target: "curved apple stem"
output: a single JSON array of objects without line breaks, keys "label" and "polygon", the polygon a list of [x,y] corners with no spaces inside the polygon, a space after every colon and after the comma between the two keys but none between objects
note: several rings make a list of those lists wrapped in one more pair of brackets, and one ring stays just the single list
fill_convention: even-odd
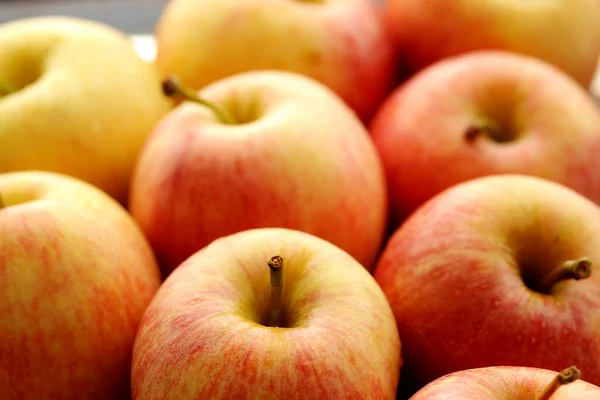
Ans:
[{"label": "curved apple stem", "polygon": [[268,326],[274,327],[278,327],[282,325],[282,308],[283,286],[283,259],[279,256],[273,256],[268,262],[270,273],[270,284],[271,288],[270,297],[270,303],[268,317]]},{"label": "curved apple stem", "polygon": [[465,140],[470,143],[480,136],[485,135],[497,142],[507,142],[512,139],[509,135],[505,135],[501,129],[498,125],[490,121],[478,121],[468,126],[465,132]]},{"label": "curved apple stem", "polygon": [[539,398],[536,400],[550,400],[551,398],[560,387],[569,383],[571,383],[579,379],[581,375],[579,370],[576,366],[572,366],[565,369],[558,373],[556,376],[546,387]]},{"label": "curved apple stem", "polygon": [[200,97],[195,93],[189,89],[181,85],[178,78],[173,76],[166,79],[162,82],[163,93],[170,97],[178,96],[190,101],[196,102],[208,108],[213,111],[219,120],[223,123],[232,125],[236,123],[235,119],[224,109],[211,102],[208,101]]},{"label": "curved apple stem", "polygon": [[542,279],[536,289],[539,293],[550,293],[551,289],[558,283],[562,281],[571,279],[578,280],[590,278],[592,271],[592,262],[587,256],[572,260],[567,260],[557,267]]}]

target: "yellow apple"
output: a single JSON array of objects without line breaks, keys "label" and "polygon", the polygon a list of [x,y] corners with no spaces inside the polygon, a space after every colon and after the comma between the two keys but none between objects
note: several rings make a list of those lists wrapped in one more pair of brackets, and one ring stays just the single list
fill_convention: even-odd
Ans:
[{"label": "yellow apple", "polygon": [[371,0],[185,0],[173,0],[166,5],[155,30],[157,47],[156,64],[164,77],[177,74],[184,84],[199,89],[220,79],[242,72],[261,69],[277,69],[299,73],[320,81],[332,89],[350,105],[363,121],[368,121],[380,103],[394,86],[398,59],[392,35],[384,21],[380,7]]},{"label": "yellow apple", "polygon": [[141,59],[127,36],[111,27],[89,20],[46,16],[12,21],[0,25],[0,159],[0,172],[6,172],[35,169],[63,173],[86,181],[100,188],[121,202],[126,200],[130,177],[135,160],[146,137],[157,122],[173,105],[162,93],[158,74],[154,66]]},{"label": "yellow apple", "polygon": [[538,58],[554,65],[588,88],[596,70],[600,53],[600,2],[596,0],[474,0],[387,0],[386,5],[386,18],[397,39],[409,71],[416,72],[444,58],[478,50],[498,50],[509,51]]}]

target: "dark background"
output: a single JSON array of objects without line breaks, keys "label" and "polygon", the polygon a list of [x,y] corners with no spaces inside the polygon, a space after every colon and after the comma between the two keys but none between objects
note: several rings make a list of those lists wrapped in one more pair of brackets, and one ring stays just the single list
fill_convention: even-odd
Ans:
[{"label": "dark background", "polygon": [[[153,29],[164,6],[170,0],[0,0],[0,23],[22,18],[46,15],[64,15],[90,19],[105,23],[130,34],[145,34],[152,33]],[[378,3],[382,3],[386,0],[372,0]]]}]

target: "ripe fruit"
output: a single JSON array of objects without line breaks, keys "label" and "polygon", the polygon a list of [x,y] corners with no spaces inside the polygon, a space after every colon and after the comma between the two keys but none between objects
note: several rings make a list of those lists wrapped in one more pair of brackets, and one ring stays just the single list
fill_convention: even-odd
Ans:
[{"label": "ripe fruit", "polygon": [[26,171],[0,174],[0,372],[0,392],[5,400],[72,399],[100,400],[111,399],[129,399],[131,355],[135,335],[143,312],[161,283],[159,270],[148,243],[129,215],[115,201],[95,187],[71,177],[48,172]]},{"label": "ripe fruit", "polygon": [[111,27],[89,20],[64,17],[45,16],[12,21],[0,25],[0,135],[2,143],[0,150],[0,172],[31,170],[46,170],[66,174],[88,182],[100,188],[122,203],[126,200],[131,175],[136,158],[147,136],[153,127],[172,106],[170,101],[161,93],[159,76],[153,66],[146,63],[138,56],[127,36]]},{"label": "ripe fruit", "polygon": [[[347,106],[325,86],[302,75],[279,71],[252,71],[219,81],[200,92],[201,99],[169,80],[166,88],[170,94],[195,98],[181,104],[158,125],[143,150],[132,181],[130,211],[149,239],[166,275],[189,256],[219,237],[248,229],[264,227],[281,227],[305,231],[329,241],[348,252],[367,268],[371,269],[382,244],[387,214],[387,199],[383,169],[368,132]],[[196,102],[207,101],[212,110]]]},{"label": "ripe fruit", "polygon": [[132,400],[167,399],[242,399],[273,398],[294,400],[360,398],[394,400],[400,368],[400,343],[393,315],[383,294],[371,275],[349,255],[330,243],[304,232],[275,228],[264,228],[240,232],[217,240],[188,259],[169,276],[146,311],[136,339],[133,356],[132,383]]},{"label": "ripe fruit", "polygon": [[446,374],[460,370],[501,365],[537,367],[559,371],[566,365],[575,365],[585,372],[586,381],[596,385],[600,384],[600,334],[597,328],[600,317],[600,274],[591,267],[600,261],[600,207],[565,186],[540,178],[521,175],[496,175],[471,180],[448,189],[430,200],[411,215],[389,240],[377,264],[374,275],[393,308],[402,341],[407,381],[422,385]]}]

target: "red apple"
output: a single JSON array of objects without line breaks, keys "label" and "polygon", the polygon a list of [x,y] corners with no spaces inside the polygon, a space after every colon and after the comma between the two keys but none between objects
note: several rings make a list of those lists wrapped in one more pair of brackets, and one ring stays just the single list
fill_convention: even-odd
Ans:
[{"label": "red apple", "polygon": [[558,373],[550,370],[537,368],[505,366],[494,366],[460,371],[446,375],[430,383],[414,395],[410,400],[448,400],[452,399],[471,400],[501,400],[508,399],[531,400],[594,400],[600,399],[600,387],[591,384],[579,379],[581,373],[575,366],[565,369]]},{"label": "red apple", "polygon": [[446,374],[460,370],[500,365],[524,366],[560,370],[566,365],[578,365],[590,383],[600,385],[600,273],[591,273],[592,263],[600,262],[600,207],[571,189],[552,181],[526,175],[496,175],[475,179],[456,185],[437,195],[414,212],[390,238],[373,273],[393,309],[402,341],[404,363],[409,379],[421,385]]},{"label": "red apple", "polygon": [[197,89],[229,76],[253,70],[276,69],[299,73],[320,81],[332,89],[354,109],[363,121],[368,120],[396,82],[395,74],[398,60],[393,39],[383,19],[380,7],[371,0],[202,0],[173,0],[168,3],[160,16],[155,33],[157,45],[156,65],[165,77],[177,74],[185,84]]},{"label": "red apple", "polygon": [[600,110],[591,96],[570,78],[551,65],[530,57],[495,51],[481,51],[444,60],[422,71],[396,90],[386,101],[374,119],[370,129],[386,171],[392,218],[396,225],[433,195],[453,185],[472,178],[499,173],[511,173],[532,175],[556,181],[575,190],[600,204]]},{"label": "red apple", "polygon": [[167,278],[145,313],[135,342],[132,371],[132,400],[243,399],[395,399],[400,366],[400,342],[393,315],[384,295],[371,275],[351,256],[329,242],[303,232],[273,227],[244,231],[218,239],[189,258]]},{"label": "red apple", "polygon": [[135,337],[142,314],[161,283],[159,270],[151,250],[142,233],[128,214],[118,203],[96,187],[68,176],[49,172],[24,171],[0,174],[0,397],[4,400],[80,399],[92,400],[129,399],[131,356]]},{"label": "red apple", "polygon": [[399,47],[411,71],[417,71],[444,58],[477,50],[490,49],[509,51],[538,58],[554,65],[571,76],[587,89],[594,75],[600,54],[600,3],[596,0],[544,0],[540,1],[506,0],[387,0],[386,17],[399,43]]},{"label": "red apple", "polygon": [[[130,211],[147,236],[166,275],[188,257],[217,238],[243,230],[262,227],[283,227],[305,231],[325,239],[347,251],[370,270],[380,250],[387,219],[387,198],[383,168],[367,130],[342,100],[324,85],[302,75],[280,71],[252,71],[224,79],[202,90],[200,94],[214,110],[190,101],[184,102],[164,118],[151,135],[143,150],[135,170],[131,188]],[[167,87],[170,94],[182,94],[182,89],[169,79]],[[196,95],[185,91],[188,98]]]}]

